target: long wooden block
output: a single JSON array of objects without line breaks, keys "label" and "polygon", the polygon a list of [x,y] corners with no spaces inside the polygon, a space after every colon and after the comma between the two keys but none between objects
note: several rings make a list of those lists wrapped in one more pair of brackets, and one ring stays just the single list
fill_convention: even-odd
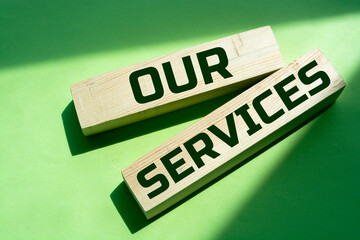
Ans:
[{"label": "long wooden block", "polygon": [[345,84],[340,75],[319,50],[315,49],[297,60],[266,78],[228,102],[188,128],[141,158],[124,170],[122,172],[124,180],[144,213],[148,219],[156,215],[220,175],[303,122],[333,102],[344,88]]},{"label": "long wooden block", "polygon": [[282,56],[271,28],[267,26],[227,37],[140,63],[85,80],[71,86],[71,90],[76,110],[81,127],[85,135],[91,135],[145,119],[228,93],[252,85],[262,77],[266,76],[284,66]]}]

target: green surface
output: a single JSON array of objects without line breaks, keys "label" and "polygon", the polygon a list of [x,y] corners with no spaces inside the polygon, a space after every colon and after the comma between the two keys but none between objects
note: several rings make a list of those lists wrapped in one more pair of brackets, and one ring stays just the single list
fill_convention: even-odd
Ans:
[{"label": "green surface", "polygon": [[[0,0],[0,61],[0,239],[248,239],[360,239],[360,143],[359,107],[360,77],[360,1],[245,1],[138,1],[8,1]],[[235,170],[227,174],[152,221],[146,221],[124,184],[120,172],[133,162],[228,100],[234,95],[227,96],[89,138],[82,137],[73,106],[69,86],[89,77],[198,44],[265,25],[271,24],[287,64],[316,47],[320,49],[341,74],[348,85],[337,102],[314,120]]]}]

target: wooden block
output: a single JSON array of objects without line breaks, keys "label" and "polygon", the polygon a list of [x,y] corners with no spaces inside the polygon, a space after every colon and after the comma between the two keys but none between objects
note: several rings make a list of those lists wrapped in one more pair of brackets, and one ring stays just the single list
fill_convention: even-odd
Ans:
[{"label": "wooden block", "polygon": [[266,76],[284,66],[282,56],[271,28],[267,26],[217,40],[127,67],[85,80],[71,86],[71,90],[76,110],[82,130],[85,135],[91,135],[145,119],[184,107],[250,86],[262,77]]},{"label": "wooden block", "polygon": [[130,190],[148,219],[153,217],[250,156],[303,122],[333,102],[344,88],[345,84],[340,75],[319,50],[315,49],[297,60],[266,78],[239,95],[143,157],[122,171],[123,177]]}]

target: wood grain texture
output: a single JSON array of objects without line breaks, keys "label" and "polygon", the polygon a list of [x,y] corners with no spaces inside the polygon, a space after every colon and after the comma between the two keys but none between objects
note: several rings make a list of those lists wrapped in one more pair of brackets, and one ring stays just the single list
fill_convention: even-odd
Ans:
[{"label": "wood grain texture", "polygon": [[[160,57],[94,77],[72,85],[71,90],[76,110],[81,127],[85,135],[91,135],[135,122],[178,109],[228,93],[239,90],[253,84],[261,78],[268,75],[284,66],[282,56],[271,28],[267,26],[227,37]],[[158,70],[164,91],[164,95],[159,99],[146,103],[139,104],[134,97],[129,80],[129,75],[135,71],[152,66]],[[233,76],[225,79],[217,72],[212,73],[213,83],[205,84],[196,53],[219,47],[225,50],[228,60],[228,64],[226,68]],[[174,93],[169,90],[162,64],[166,62],[170,62],[178,85],[186,84],[188,80],[182,60],[186,56],[190,56],[197,79],[197,85],[193,89],[178,93]],[[139,80],[145,95],[153,92],[154,88],[151,83],[150,75]],[[210,65],[219,63],[219,59],[215,55],[207,58]]]},{"label": "wood grain texture", "polygon": [[[345,84],[340,75],[319,50],[315,49],[292,63],[269,76],[203,118],[185,130],[141,158],[124,170],[122,172],[124,180],[147,218],[153,217],[239,163],[300,124],[333,102],[344,88]],[[207,154],[200,155],[201,160],[193,157],[199,156],[190,151],[195,149],[199,152],[207,147],[219,155],[215,156],[208,148]],[[140,185],[141,173],[150,166],[156,167],[143,176],[149,186]],[[199,141],[192,141],[200,135],[205,133],[211,140],[213,146],[204,138]],[[153,196],[149,197],[155,190],[161,189],[165,185],[164,189]],[[164,164],[164,157],[170,159],[171,164]],[[223,136],[214,130],[216,128],[223,132]],[[241,111],[245,106],[249,106],[247,111]],[[245,120],[249,115],[253,122],[253,126],[249,119]],[[189,146],[189,142],[193,143],[193,149]],[[160,178],[158,176],[164,176],[165,180]],[[230,126],[233,119],[234,126]],[[177,173],[177,179],[173,179]]]}]

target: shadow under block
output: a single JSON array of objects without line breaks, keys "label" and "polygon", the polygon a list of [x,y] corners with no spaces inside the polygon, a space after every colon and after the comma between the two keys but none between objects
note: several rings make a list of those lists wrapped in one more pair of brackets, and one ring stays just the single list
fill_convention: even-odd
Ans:
[{"label": "shadow under block", "polygon": [[217,109],[140,159],[122,171],[124,180],[147,218],[153,217],[209,182],[299,125],[327,106],[333,103],[346,85],[339,74],[319,50],[315,49],[292,63],[269,76]]},{"label": "shadow under block", "polygon": [[141,63],[130,66],[79,82],[71,86],[71,90],[78,118],[84,135],[91,135],[152,117],[238,90],[254,84],[260,78],[268,75],[284,66],[282,56],[271,28],[267,26],[227,37],[173,53]]}]

